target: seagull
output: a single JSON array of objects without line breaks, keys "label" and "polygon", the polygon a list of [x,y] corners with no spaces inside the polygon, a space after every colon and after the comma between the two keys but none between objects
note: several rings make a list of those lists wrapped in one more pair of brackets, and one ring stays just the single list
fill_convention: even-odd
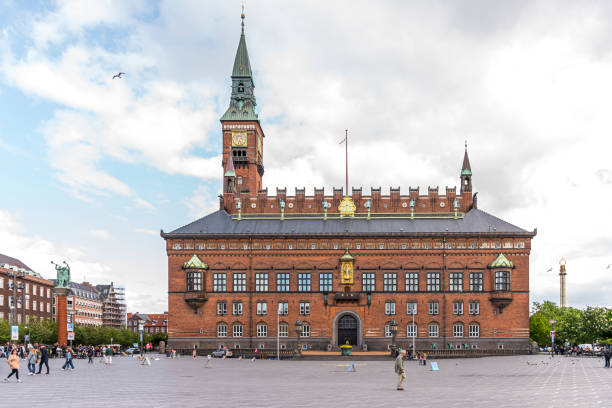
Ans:
[{"label": "seagull", "polygon": [[610,268],[612,265],[612,264],[609,264],[606,268],[606,269],[610,269]]},{"label": "seagull", "polygon": [[553,269],[554,268],[550,268],[545,272],[551,272]]},{"label": "seagull", "polygon": [[126,74],[122,72],[118,72],[120,73],[114,75],[112,79],[115,80],[113,79],[117,78],[121,79],[123,74],[124,75]]}]

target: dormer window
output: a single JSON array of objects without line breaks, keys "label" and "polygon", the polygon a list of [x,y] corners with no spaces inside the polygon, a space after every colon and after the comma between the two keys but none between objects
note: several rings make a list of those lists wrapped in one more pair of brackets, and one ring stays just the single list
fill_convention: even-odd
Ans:
[{"label": "dormer window", "polygon": [[243,93],[244,91],[244,85],[243,83],[239,83],[237,89],[237,90],[239,93]]}]

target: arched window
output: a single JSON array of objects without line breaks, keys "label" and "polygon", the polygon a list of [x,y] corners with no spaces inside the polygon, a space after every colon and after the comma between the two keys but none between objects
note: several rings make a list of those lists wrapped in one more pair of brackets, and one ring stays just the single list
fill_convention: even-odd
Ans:
[{"label": "arched window", "polygon": [[418,334],[417,328],[418,330],[417,324],[409,323],[407,326],[407,337],[417,337],[417,332]]},{"label": "arched window", "polygon": [[310,337],[311,333],[311,331],[310,324],[305,322],[302,325],[302,332],[301,337]]},{"label": "arched window", "polygon": [[453,326],[453,337],[464,337],[464,327],[462,323],[455,323]]},{"label": "arched window", "polygon": [[428,333],[429,337],[439,337],[439,325],[436,323],[430,323],[428,327]]},{"label": "arched window", "polygon": [[238,92],[243,93],[244,91],[244,85],[243,83],[239,83],[237,89]]},{"label": "arched window", "polygon": [[289,327],[288,323],[284,322],[281,322],[279,325],[279,337],[288,337],[289,331]]},{"label": "arched window", "polygon": [[243,335],[243,325],[240,323],[234,323],[233,328],[233,337],[242,337]]},{"label": "arched window", "polygon": [[223,323],[218,323],[217,326],[217,337],[227,337],[227,324]]},{"label": "arched window", "polygon": [[479,337],[480,333],[480,328],[479,323],[475,322],[469,324],[469,337],[475,338]]}]

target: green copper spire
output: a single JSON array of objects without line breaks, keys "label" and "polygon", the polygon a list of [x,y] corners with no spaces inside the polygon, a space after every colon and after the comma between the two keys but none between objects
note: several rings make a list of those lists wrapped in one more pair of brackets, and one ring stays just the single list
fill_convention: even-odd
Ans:
[{"label": "green copper spire", "polygon": [[230,106],[220,120],[244,120],[246,121],[259,120],[255,110],[256,103],[254,93],[254,83],[246,43],[244,31],[244,12],[241,16],[242,22],[241,36],[236,54],[232,72],[232,90],[230,102]]}]

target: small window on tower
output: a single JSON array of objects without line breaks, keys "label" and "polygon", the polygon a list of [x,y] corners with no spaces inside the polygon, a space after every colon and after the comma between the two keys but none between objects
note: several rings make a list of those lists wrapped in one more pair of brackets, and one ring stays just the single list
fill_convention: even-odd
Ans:
[{"label": "small window on tower", "polygon": [[237,179],[237,183],[240,185],[242,185],[242,177],[238,177]]},{"label": "small window on tower", "polygon": [[239,83],[238,86],[238,92],[242,93],[243,91],[244,93],[244,85],[243,83]]}]

